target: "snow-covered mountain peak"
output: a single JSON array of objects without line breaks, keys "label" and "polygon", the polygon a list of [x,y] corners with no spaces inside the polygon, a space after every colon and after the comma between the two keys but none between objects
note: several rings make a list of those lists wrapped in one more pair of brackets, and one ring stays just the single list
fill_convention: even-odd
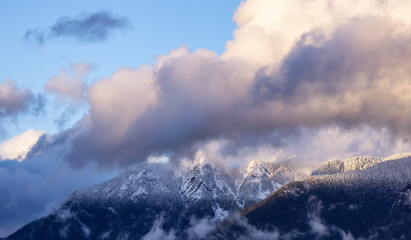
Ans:
[{"label": "snow-covered mountain peak", "polygon": [[176,185],[172,181],[168,180],[173,177],[173,172],[167,165],[156,163],[148,163],[139,165],[108,181],[78,190],[72,193],[66,201],[98,201],[102,202],[123,201],[128,201],[130,200],[134,202],[140,199],[142,199],[149,195],[152,196],[161,195],[165,193],[169,193],[176,189]]},{"label": "snow-covered mountain peak", "polygon": [[213,168],[215,168],[214,164],[208,161],[207,155],[202,151],[198,151],[195,156],[194,160],[190,161],[186,161],[182,162],[179,170],[182,172],[196,171],[200,173],[201,174],[206,174],[210,172]]},{"label": "snow-covered mountain peak", "polygon": [[245,175],[244,177],[250,176],[259,177],[267,177],[271,174],[270,173],[267,168],[267,163],[257,160],[252,160],[252,161],[248,163],[245,173]]},{"label": "snow-covered mountain peak", "polygon": [[[408,217],[411,210],[411,174],[411,154],[394,155],[384,159],[368,157],[360,157],[343,160],[334,160],[324,163],[322,171],[343,171],[339,174],[319,174],[319,176],[308,176],[312,171],[297,161],[266,162],[260,161],[252,161],[239,168],[226,168],[208,163],[205,155],[199,154],[196,158],[180,167],[170,164],[147,163],[139,165],[108,181],[79,190],[73,193],[60,208],[51,214],[28,225],[17,232],[11,239],[61,239],[63,232],[68,239],[127,239],[130,235],[134,239],[140,239],[152,230],[161,218],[161,228],[166,233],[176,234],[177,239],[186,239],[185,230],[192,229],[192,224],[199,219],[207,219],[214,222],[220,221],[230,214],[256,203],[265,198],[267,199],[245,211],[246,217],[255,223],[268,224],[284,224],[279,226],[286,227],[289,223],[287,219],[306,219],[312,215],[307,207],[306,200],[310,203],[313,195],[319,198],[327,212],[333,211],[339,214],[327,218],[327,223],[333,224],[332,220],[348,216],[345,227],[360,218],[356,216],[378,216],[355,222],[355,225],[361,224],[369,228],[383,216],[389,216],[386,226],[397,226],[399,222],[402,229],[408,228],[410,222],[404,222],[404,217]],[[370,225],[364,225],[368,220],[372,220]],[[279,188],[290,181],[293,181],[275,192]],[[362,228],[351,227],[358,232]],[[307,227],[312,226],[309,220]],[[394,239],[386,237],[380,239]]]},{"label": "snow-covered mountain peak", "polygon": [[195,160],[194,162],[198,165],[202,165],[207,163],[207,157],[205,153],[206,152],[200,151],[199,151],[196,153]]},{"label": "snow-covered mountain peak", "polygon": [[411,158],[411,153],[407,152],[403,152],[403,153],[394,154],[389,156],[384,159],[384,161],[394,160],[406,158]]},{"label": "snow-covered mountain peak", "polygon": [[357,157],[350,158],[343,160],[334,159],[323,163],[316,168],[312,173],[312,175],[321,175],[341,173],[344,172],[358,170],[362,170],[372,166],[385,160],[381,159],[383,158],[379,158],[368,156],[361,156]]},{"label": "snow-covered mountain peak", "polygon": [[223,197],[234,198],[236,194],[232,183],[232,179],[228,175],[223,167],[213,165],[208,162],[205,154],[201,152],[196,154],[196,159],[186,167],[181,170],[179,174],[180,188],[180,192],[183,198],[189,201],[196,201],[202,199],[214,199]]},{"label": "snow-covered mountain peak", "polygon": [[368,156],[363,156],[348,158],[344,160],[340,160],[336,159],[330,160],[321,164],[313,171],[312,171],[311,175],[323,175],[341,173],[350,171],[363,170],[367,168],[371,167],[379,163],[389,161],[401,159],[411,159],[411,153],[403,153],[395,154],[385,158],[372,157]]}]

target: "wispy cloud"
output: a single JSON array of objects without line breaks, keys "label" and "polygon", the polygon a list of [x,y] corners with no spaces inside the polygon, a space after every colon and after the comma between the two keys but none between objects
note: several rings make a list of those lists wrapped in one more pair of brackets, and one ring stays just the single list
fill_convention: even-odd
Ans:
[{"label": "wispy cloud", "polygon": [[86,84],[84,78],[89,72],[92,67],[90,64],[84,63],[74,64],[70,65],[70,71],[67,71],[65,67],[61,68],[60,73],[52,77],[48,80],[44,86],[44,91],[50,94],[55,93],[60,100],[66,99],[80,102],[85,101],[86,97],[85,98]]},{"label": "wispy cloud", "polygon": [[75,39],[80,41],[93,42],[105,41],[115,30],[124,30],[131,26],[130,22],[127,18],[115,16],[107,11],[101,11],[90,14],[84,14],[73,18],[66,16],[59,18],[52,26],[42,29],[30,29],[26,31],[22,39],[28,41],[34,40],[40,44],[42,44],[49,39],[60,37],[66,37]]}]

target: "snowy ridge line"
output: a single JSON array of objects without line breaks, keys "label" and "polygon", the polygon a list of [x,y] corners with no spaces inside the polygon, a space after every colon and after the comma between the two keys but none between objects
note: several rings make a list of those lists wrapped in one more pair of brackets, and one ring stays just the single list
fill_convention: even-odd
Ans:
[{"label": "snowy ridge line", "polygon": [[[295,164],[291,161],[275,162],[266,162],[254,160],[241,167],[235,168],[229,168],[209,163],[204,154],[197,154],[195,161],[175,169],[167,164],[157,163],[153,163],[141,164],[110,180],[105,182],[87,187],[73,192],[66,201],[97,201],[110,202],[108,201],[120,202],[129,200],[135,202],[148,197],[160,196],[166,193],[182,199],[186,202],[205,200],[215,201],[219,199],[225,199],[235,202],[239,209],[259,201],[263,199],[287,182],[305,177],[311,173],[310,169]],[[220,208],[215,204],[216,209]]]},{"label": "snowy ridge line", "polygon": [[399,153],[383,158],[367,156],[362,156],[350,158],[343,160],[333,159],[320,164],[317,168],[313,170],[311,175],[323,175],[341,173],[349,171],[362,170],[370,167],[382,162],[396,160],[406,158],[411,158],[411,153]]}]

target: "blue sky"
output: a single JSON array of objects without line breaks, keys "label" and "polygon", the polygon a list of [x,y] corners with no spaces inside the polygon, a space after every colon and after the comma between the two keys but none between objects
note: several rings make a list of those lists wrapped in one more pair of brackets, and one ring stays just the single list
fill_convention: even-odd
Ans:
[{"label": "blue sky", "polygon": [[[67,67],[74,63],[89,63],[94,66],[93,70],[88,74],[85,80],[90,83],[112,74],[120,67],[137,67],[143,64],[154,63],[156,55],[167,54],[171,50],[183,45],[193,50],[200,48],[204,48],[212,50],[219,54],[224,50],[226,41],[232,38],[232,33],[235,26],[232,20],[233,12],[238,6],[240,1],[181,1],[153,0],[155,1],[120,1],[115,4],[111,1],[41,1],[41,3],[33,1],[1,1],[0,6],[0,27],[2,34],[0,41],[0,81],[7,79],[13,79],[22,87],[30,88],[34,93],[42,93],[44,84],[53,76],[57,75],[62,67]],[[115,16],[128,18],[130,23],[129,27],[123,31],[117,31],[110,35],[105,41],[97,42],[83,42],[75,39],[63,37],[52,39],[41,45],[33,41],[23,41],[23,36],[28,29],[42,29],[52,26],[61,16],[68,16],[74,18],[83,14],[90,14],[102,10],[108,11]],[[54,104],[53,96],[47,95],[48,102],[44,115],[30,116],[19,117],[17,125],[15,119],[10,119],[3,122],[7,131],[1,136],[0,140],[9,138],[30,128],[40,129],[50,133],[56,133],[58,129],[55,121],[64,112],[65,108]],[[83,106],[81,110],[71,117],[70,122],[74,123],[88,107]]]}]

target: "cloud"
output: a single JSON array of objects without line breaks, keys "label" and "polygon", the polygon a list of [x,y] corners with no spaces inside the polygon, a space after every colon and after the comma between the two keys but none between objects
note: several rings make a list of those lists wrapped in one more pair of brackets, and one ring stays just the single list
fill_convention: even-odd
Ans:
[{"label": "cloud", "polygon": [[309,45],[297,46],[282,63],[280,70],[271,75],[266,75],[256,78],[255,90],[252,94],[256,101],[263,101],[274,108],[282,108],[284,127],[295,125],[302,125],[313,127],[331,123],[335,123],[349,127],[364,124],[379,128],[388,127],[395,134],[409,134],[411,129],[409,124],[404,120],[409,118],[410,113],[409,98],[403,91],[407,91],[411,86],[408,80],[410,76],[406,66],[410,60],[410,51],[409,44],[411,40],[408,34],[397,29],[396,25],[389,19],[383,19],[372,17],[351,19],[347,24],[339,26],[329,40],[318,46]]},{"label": "cloud", "polygon": [[310,197],[312,198],[308,200],[311,202],[311,212],[308,213],[308,224],[311,228],[311,230],[314,234],[315,235],[321,237],[327,236],[330,234],[325,222],[321,219],[320,214],[323,207],[321,201],[316,201],[315,197]]},{"label": "cloud", "polygon": [[11,160],[15,159],[19,161],[22,161],[41,136],[46,132],[33,129],[30,129],[25,132],[15,136],[10,139],[3,141],[0,145],[0,160],[10,159]]},{"label": "cloud", "polygon": [[390,0],[386,1],[372,0],[359,1],[351,0],[340,0],[332,1],[320,0],[308,1],[302,0],[280,1],[254,0],[243,1],[234,14],[233,20],[239,26],[234,32],[234,39],[227,42],[226,46],[227,50],[222,55],[222,59],[242,59],[266,66],[278,66],[294,47],[295,42],[307,33],[319,30],[323,32],[326,38],[333,33],[338,26],[345,23],[349,19],[356,17],[370,16],[381,17],[388,17],[394,20],[402,23],[409,24],[411,19],[409,15],[404,9],[411,7],[411,3],[405,3],[400,0]]},{"label": "cloud", "polygon": [[86,93],[86,84],[83,78],[88,74],[92,67],[86,63],[82,63],[80,64],[74,64],[70,65],[71,74],[69,74],[65,68],[61,68],[60,74],[52,77],[47,81],[44,87],[44,91],[47,93],[54,93],[61,99],[68,99],[73,100],[78,102],[82,102],[86,100],[85,91]]},{"label": "cloud", "polygon": [[[385,129],[379,130],[369,127],[361,127],[348,129],[334,125],[313,129],[304,128],[294,132],[294,134],[281,134],[275,135],[271,138],[264,138],[245,137],[249,141],[241,142],[230,139],[216,139],[207,141],[198,147],[208,156],[209,161],[226,164],[230,166],[240,166],[253,160],[266,161],[286,161],[291,160],[295,163],[313,167],[325,161],[332,159],[345,159],[358,156],[369,156],[382,157],[391,155],[393,153],[405,152],[409,150],[409,143],[401,139],[397,139],[390,135],[389,131]],[[281,142],[276,141],[275,137],[282,138]],[[189,155],[187,160],[193,159]]]},{"label": "cloud", "polygon": [[336,226],[327,224],[325,220],[321,218],[321,213],[323,208],[322,201],[318,200],[316,196],[312,196],[308,199],[308,203],[310,206],[308,214],[308,224],[310,228],[310,232],[314,235],[315,239],[323,239],[324,237],[335,238],[338,236],[343,240],[356,240],[353,236],[349,231],[347,232],[340,228]]},{"label": "cloud", "polygon": [[142,240],[172,240],[177,239],[174,233],[171,229],[169,233],[167,233],[161,228],[162,223],[162,219],[160,219],[155,221],[151,229],[147,234],[142,237]]},{"label": "cloud", "polygon": [[43,44],[46,40],[59,37],[67,37],[76,39],[80,41],[93,42],[105,41],[110,36],[114,30],[126,30],[130,25],[128,18],[118,17],[113,15],[109,12],[105,11],[100,11],[90,14],[84,14],[73,18],[66,16],[60,18],[51,26],[42,30],[34,29],[27,30],[23,37],[23,40],[32,40],[36,41],[40,44]]},{"label": "cloud", "polygon": [[[249,223],[247,219],[239,213],[233,213],[228,217],[221,222],[215,223],[209,223],[209,226],[207,226],[207,235],[203,236],[199,236],[198,240],[199,239],[238,239],[242,240],[249,239],[273,240],[282,239],[288,240],[295,239],[300,235],[296,232],[292,232],[282,235],[275,229],[271,230],[267,230],[259,229]],[[190,228],[198,227],[194,225]],[[199,222],[202,223],[201,219]]]},{"label": "cloud", "polygon": [[282,146],[294,138],[302,137],[305,132],[311,134],[335,126],[342,131],[371,128],[378,138],[384,133],[396,141],[410,138],[411,126],[408,120],[411,116],[411,99],[407,91],[411,90],[409,65],[411,58],[411,38],[408,32],[409,26],[398,23],[389,18],[365,16],[350,18],[337,26],[328,36],[319,31],[309,32],[299,39],[277,68],[257,67],[252,63],[237,59],[224,59],[210,51],[202,49],[192,52],[182,49],[172,52],[168,58],[163,56],[158,66],[145,66],[135,69],[124,68],[117,71],[112,77],[104,78],[89,88],[90,114],[85,116],[73,131],[77,134],[72,140],[72,149],[67,158],[78,163],[92,159],[108,164],[128,165],[137,161],[145,161],[148,156],[169,153],[177,154],[189,152],[210,140],[223,139],[231,141],[233,146],[268,144]]},{"label": "cloud", "polygon": [[245,84],[241,84],[241,79],[253,78],[241,63],[221,62],[214,53],[206,50],[200,50],[192,53],[188,52],[179,57],[170,59],[161,67],[151,66],[143,66],[137,69],[120,69],[111,77],[103,79],[90,87],[88,91],[90,106],[90,114],[86,116],[74,131],[79,133],[73,141],[73,149],[77,149],[71,153],[70,159],[82,159],[89,157],[109,162],[113,159],[123,162],[131,163],[138,159],[142,160],[149,155],[158,152],[175,151],[188,148],[197,141],[202,140],[208,137],[219,136],[226,127],[230,128],[230,118],[225,118],[231,105],[236,104],[236,100],[246,93]]},{"label": "cloud", "polygon": [[[83,164],[95,159],[103,165],[115,164],[125,166],[146,160],[150,156],[170,155],[172,160],[183,154],[189,154],[213,140],[228,142],[222,151],[226,154],[233,154],[248,146],[269,145],[286,150],[291,142],[308,151],[305,155],[318,156],[324,148],[319,143],[315,154],[302,139],[309,141],[311,136],[320,138],[333,127],[344,134],[329,134],[326,139],[339,138],[330,142],[342,144],[334,148],[337,153],[327,152],[333,155],[344,155],[337,149],[345,149],[349,154],[378,151],[378,145],[392,140],[391,148],[383,150],[383,154],[393,151],[399,145],[409,146],[411,109],[409,92],[411,88],[409,67],[411,56],[410,18],[399,1],[336,1],[332,3],[323,0],[307,1],[298,0],[283,2],[250,0],[241,4],[233,17],[238,26],[235,31],[233,40],[227,43],[227,50],[220,56],[209,50],[201,49],[191,52],[182,47],[158,58],[156,65],[146,65],[135,69],[123,68],[91,85],[87,90],[91,110],[72,128],[62,133],[57,137],[68,146],[66,158],[76,164]],[[68,84],[60,78],[50,81],[49,90],[76,97],[82,95],[85,86],[76,78]],[[352,133],[356,131],[361,132],[361,138],[355,137]]]},{"label": "cloud", "polygon": [[285,239],[290,240],[297,236],[294,232],[286,234],[280,238],[280,234],[276,231],[266,231],[258,229],[254,226],[248,223],[246,218],[238,213],[234,213],[224,220],[224,222],[216,221],[207,218],[197,219],[191,219],[189,226],[185,229],[176,229],[178,230],[171,229],[168,233],[162,229],[162,220],[161,218],[155,221],[151,229],[142,239],[151,239],[155,240],[160,239],[178,239],[174,232],[179,232],[180,236],[186,236],[183,238],[192,239],[241,239],[239,240],[248,239],[255,239],[268,240]]},{"label": "cloud", "polygon": [[190,221],[190,225],[185,231],[187,234],[189,239],[207,239],[207,235],[211,233],[212,231],[216,229],[218,222],[205,218],[201,219],[191,219]]},{"label": "cloud", "polygon": [[18,114],[27,112],[38,113],[42,111],[46,101],[44,96],[40,94],[36,95],[29,89],[26,89],[18,87],[15,81],[8,79],[0,83],[0,118],[11,117],[16,117]]},{"label": "cloud", "polygon": [[[118,171],[113,169],[109,171],[97,169],[92,163],[80,169],[76,169],[60,159],[61,149],[54,148],[43,151],[43,155],[28,154],[27,158],[20,162],[8,160],[0,161],[0,192],[0,237],[4,237],[15,231],[20,227],[35,219],[43,216],[60,206],[66,197],[73,191],[82,187],[104,181],[116,175]],[[49,141],[45,138],[40,138],[40,141]]]},{"label": "cloud", "polygon": [[407,195],[406,200],[406,204],[411,205],[411,191],[407,191],[406,194]]},{"label": "cloud", "polygon": [[282,152],[295,154],[299,159],[316,164],[332,159],[344,159],[357,156],[372,156],[381,157],[388,156],[394,153],[409,151],[409,142],[394,136],[386,129],[377,129],[367,126],[361,126],[348,129],[344,127],[340,127],[336,125],[332,125],[327,127],[323,127],[316,129],[304,129],[295,137],[287,138],[288,144],[280,147]]},{"label": "cloud", "polygon": [[308,228],[295,228],[288,231],[280,231],[274,226],[263,226],[257,227],[249,223],[247,218],[242,215],[238,212],[232,214],[222,221],[215,221],[206,218],[198,219],[191,219],[188,228],[176,230],[172,228],[167,232],[162,229],[162,218],[155,221],[151,229],[142,239],[177,239],[176,232],[180,232],[178,236],[185,236],[189,239],[250,239],[273,240],[277,239],[290,240],[300,239],[303,237],[313,239],[322,239],[327,238],[349,240],[355,240],[352,234],[336,226],[328,224],[321,216],[322,208],[323,210],[322,202],[318,200],[316,196],[311,196],[307,201],[308,209],[307,218],[299,219],[300,223],[306,222]]}]

